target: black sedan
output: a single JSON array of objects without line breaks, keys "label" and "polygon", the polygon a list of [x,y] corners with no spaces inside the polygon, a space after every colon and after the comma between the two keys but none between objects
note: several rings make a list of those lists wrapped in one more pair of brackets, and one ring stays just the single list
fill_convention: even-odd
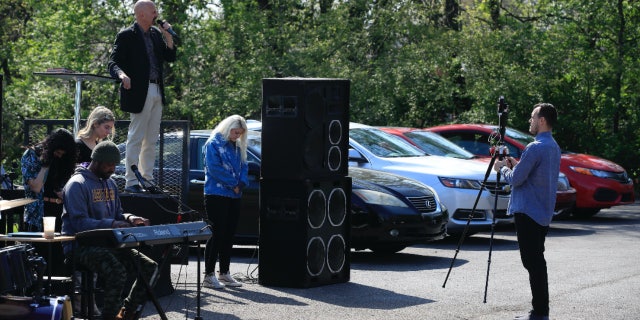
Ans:
[{"label": "black sedan", "polygon": [[[356,250],[369,249],[378,253],[395,253],[410,245],[442,239],[446,236],[446,225],[448,221],[448,210],[441,204],[436,193],[429,187],[417,181],[392,174],[365,169],[349,168],[349,175],[352,179],[351,214],[351,247]],[[260,132],[250,132],[248,152],[249,172],[249,184],[243,192],[242,208],[241,215],[235,238],[235,244],[257,244],[259,236],[259,198],[261,146]],[[189,190],[186,203],[189,207],[200,212],[204,212],[203,200],[204,168],[202,149],[212,130],[195,130],[190,132]],[[117,168],[114,177],[122,190],[123,184],[124,164]],[[165,150],[177,149],[167,145],[172,143],[181,144],[181,139],[165,138]],[[164,171],[181,170],[165,166]]]}]

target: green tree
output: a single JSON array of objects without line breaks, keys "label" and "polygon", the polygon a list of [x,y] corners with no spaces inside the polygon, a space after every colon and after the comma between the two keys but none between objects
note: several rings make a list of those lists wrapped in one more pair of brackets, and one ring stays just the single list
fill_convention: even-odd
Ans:
[{"label": "green tree", "polygon": [[[640,124],[640,68],[638,39],[640,35],[640,7],[633,0],[569,0],[565,1],[463,0],[408,1],[404,0],[305,1],[295,0],[222,0],[215,2],[204,0],[158,0],[157,4],[161,18],[168,20],[179,35],[177,61],[167,65],[166,79],[168,103],[164,110],[164,119],[189,119],[194,129],[211,128],[221,119],[233,113],[259,120],[262,101],[261,82],[264,77],[314,77],[351,79],[349,114],[352,121],[375,125],[429,126],[449,122],[497,123],[497,99],[503,95],[510,106],[509,126],[525,130],[531,106],[540,101],[550,101],[560,109],[560,124],[556,131],[556,138],[563,148],[599,155],[622,164],[637,177],[640,173],[640,137],[636,132]],[[0,65],[5,81],[3,148],[8,159],[17,159],[21,152],[22,120],[26,118],[72,118],[75,88],[74,82],[34,76],[47,68],[62,67],[81,72],[105,75],[108,58],[117,32],[133,23],[133,0],[87,0],[71,1],[5,0],[0,5]],[[119,110],[118,84],[84,81],[81,105],[84,118],[95,105],[104,105],[114,110],[119,119],[129,116]]]}]

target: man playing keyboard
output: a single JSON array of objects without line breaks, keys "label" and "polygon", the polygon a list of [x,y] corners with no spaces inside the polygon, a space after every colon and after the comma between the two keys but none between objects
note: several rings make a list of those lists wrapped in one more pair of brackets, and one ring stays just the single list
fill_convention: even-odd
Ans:
[{"label": "man playing keyboard", "polygon": [[[91,156],[92,160],[88,168],[79,167],[64,187],[64,208],[62,216],[62,233],[66,235],[74,235],[79,232],[96,229],[115,228],[123,228],[150,224],[148,219],[129,214],[123,213],[116,184],[110,177],[114,173],[115,167],[120,161],[120,153],[116,145],[110,141],[103,141],[94,148]],[[76,263],[96,272],[106,285],[104,289],[104,306],[102,311],[103,319],[133,319],[138,307],[144,303],[147,297],[147,293],[144,284],[136,280],[124,302],[121,298],[128,276],[137,273],[136,263],[140,266],[140,274],[149,282],[157,267],[156,262],[134,249],[117,249],[86,245],[80,246],[73,242],[65,242],[63,246],[66,257],[74,257]]]}]

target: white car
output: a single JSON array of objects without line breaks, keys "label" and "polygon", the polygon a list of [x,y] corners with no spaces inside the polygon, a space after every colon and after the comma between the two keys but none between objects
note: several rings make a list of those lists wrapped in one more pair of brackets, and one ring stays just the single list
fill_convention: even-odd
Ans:
[{"label": "white car", "polygon": [[469,227],[467,235],[490,229],[494,215],[498,224],[513,222],[513,217],[507,216],[506,211],[510,195],[510,188],[502,180],[496,189],[496,174],[492,168],[484,188],[482,184],[488,171],[488,164],[446,157],[426,155],[424,152],[398,137],[373,127],[355,123],[350,123],[349,136],[349,165],[359,167],[389,172],[417,180],[435,189],[441,201],[448,209],[450,216],[449,222],[447,227],[450,233],[461,234],[467,224],[468,219],[477,201]]}]

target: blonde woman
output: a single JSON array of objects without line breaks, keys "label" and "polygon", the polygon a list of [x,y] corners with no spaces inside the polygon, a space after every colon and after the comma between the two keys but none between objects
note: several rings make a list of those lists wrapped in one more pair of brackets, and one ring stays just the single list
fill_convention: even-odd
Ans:
[{"label": "blonde woman", "polygon": [[75,140],[79,152],[78,156],[77,163],[83,164],[91,162],[91,153],[95,146],[100,142],[106,139],[112,140],[113,136],[115,122],[115,118],[111,110],[103,106],[97,106],[90,114],[84,127],[80,129]]},{"label": "blonde woman", "polygon": [[[79,130],[75,141],[78,151],[78,158],[75,162],[88,169],[91,159],[91,155],[97,144],[105,140],[112,140],[114,131],[115,117],[111,110],[103,106],[96,106],[88,116],[85,126]],[[75,295],[73,303],[74,313],[80,313],[80,307],[81,303],[79,295]],[[93,316],[100,316],[101,313],[93,298],[94,303],[93,308]],[[78,271],[73,275],[76,277],[75,282],[78,287],[81,283],[81,276]],[[94,286],[97,280],[97,274],[94,274]]]},{"label": "blonde woman", "polygon": [[[208,240],[205,250],[205,278],[202,286],[222,290],[225,286],[234,287],[242,286],[229,273],[233,239],[239,219],[242,190],[248,183],[247,146],[247,127],[245,119],[237,114],[225,119],[218,124],[205,144],[203,150],[205,161],[205,184],[204,191],[207,216],[212,225],[213,236]],[[219,276],[215,275],[215,263],[219,261]]]}]

